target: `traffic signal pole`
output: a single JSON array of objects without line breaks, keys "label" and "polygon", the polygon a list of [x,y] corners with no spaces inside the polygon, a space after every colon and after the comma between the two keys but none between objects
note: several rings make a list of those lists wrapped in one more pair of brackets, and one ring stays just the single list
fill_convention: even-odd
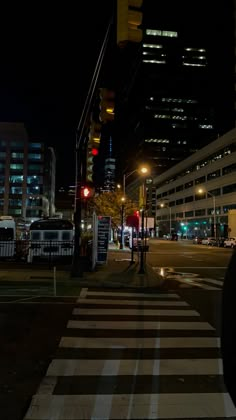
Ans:
[{"label": "traffic signal pole", "polygon": [[101,68],[108,43],[113,17],[112,17],[109,23],[95,68],[88,92],[77,129],[76,134],[75,159],[76,160],[75,169],[75,184],[74,223],[75,227],[74,246],[74,251],[71,272],[71,277],[82,277],[84,269],[83,264],[83,259],[81,255],[81,249],[82,229],[81,225],[82,215],[82,205],[81,188],[86,179],[86,160],[88,140],[85,131],[85,127],[94,96],[96,90]]}]

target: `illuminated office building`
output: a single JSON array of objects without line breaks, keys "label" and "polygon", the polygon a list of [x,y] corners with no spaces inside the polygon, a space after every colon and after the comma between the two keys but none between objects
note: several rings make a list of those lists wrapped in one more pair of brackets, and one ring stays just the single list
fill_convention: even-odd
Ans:
[{"label": "illuminated office building", "polygon": [[32,220],[45,216],[52,216],[55,210],[54,202],[55,200],[55,156],[52,149],[45,149],[43,143],[36,141],[29,141],[27,133],[23,124],[19,123],[0,123],[0,214],[5,215],[10,215],[17,219],[18,218],[23,219],[29,222]]}]

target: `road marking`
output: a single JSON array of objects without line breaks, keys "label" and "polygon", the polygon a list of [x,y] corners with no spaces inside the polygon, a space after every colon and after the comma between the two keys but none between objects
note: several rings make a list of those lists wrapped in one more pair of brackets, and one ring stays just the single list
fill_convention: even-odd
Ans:
[{"label": "road marking", "polygon": [[[216,337],[160,337],[160,340],[156,341],[159,337],[137,337],[133,338],[119,337],[96,337],[96,348],[109,348],[113,347],[118,346],[125,348],[136,348],[137,345],[143,348],[153,348],[155,347],[155,343],[159,342],[159,347],[156,348],[220,348],[220,339]],[[60,343],[60,348],[94,348],[95,342],[95,338],[83,337],[62,337]]]},{"label": "road marking", "polygon": [[158,316],[199,316],[198,312],[194,310],[168,309],[156,309],[152,310],[148,309],[141,309],[143,308],[137,309],[126,309],[128,308],[120,309],[106,309],[98,308],[100,309],[88,308],[75,308],[73,311],[73,315],[84,315],[88,314],[95,315],[142,315],[145,313],[145,316],[151,315]]},{"label": "road marking", "polygon": [[[132,411],[130,414],[130,419],[186,419],[207,418],[212,419],[232,417],[236,416],[236,410],[228,394],[220,393],[159,393],[158,406],[150,404],[152,400],[157,394],[134,394]],[[101,407],[99,407],[99,413],[95,412],[94,408],[96,403],[97,395],[88,395],[35,395],[32,400],[32,404],[23,420],[56,419],[66,420],[101,419],[100,414]],[[126,419],[130,404],[130,394],[104,394],[102,399],[102,403],[105,411],[107,404],[109,407],[112,399],[112,406],[108,417],[102,417],[102,420]],[[59,413],[58,408],[63,406],[63,415]],[[158,411],[158,417],[155,415]]]},{"label": "road marking", "polygon": [[129,298],[130,297],[134,299],[139,300],[139,298],[148,297],[161,299],[162,298],[175,298],[180,299],[178,294],[174,293],[141,293],[115,292],[99,291],[91,291],[89,290],[87,294],[88,298],[92,295],[101,296],[105,297],[107,295],[109,298],[114,296],[115,297]]},{"label": "road marking", "polygon": [[179,300],[147,300],[130,300],[126,301],[128,302],[127,304],[125,300],[117,300],[117,299],[110,301],[112,300],[104,299],[91,299],[87,298],[85,299],[79,299],[79,303],[84,305],[85,303],[86,307],[89,307],[92,305],[96,305],[100,304],[115,307],[119,305],[123,307],[126,305],[133,306],[131,305],[140,306],[156,307],[163,306],[179,306],[183,307],[190,306],[189,304],[183,301]]},{"label": "road marking", "polygon": [[[57,376],[83,376],[104,375],[108,376],[121,375],[133,375],[135,370],[136,375],[147,375],[152,376],[155,363],[155,360],[159,360],[159,375],[222,375],[223,373],[222,363],[221,359],[151,359],[138,359],[119,359],[109,360],[110,364],[109,364],[103,359],[90,360],[78,359],[53,359],[47,371],[46,375],[50,377]],[[136,365],[137,360],[139,361],[139,366]],[[116,365],[116,370],[111,369]],[[119,367],[115,364],[119,361]],[[110,349],[114,349],[113,345]],[[138,346],[136,346],[137,352],[138,350]]]},{"label": "road marking", "polygon": [[209,323],[205,322],[173,322],[161,321],[159,327],[161,328],[157,328],[157,322],[135,321],[98,321],[94,320],[90,321],[86,320],[69,320],[66,328],[79,329],[95,329],[130,330],[144,330],[142,329],[150,330],[148,329],[154,330],[158,329],[162,330],[166,329],[167,330],[215,330]]}]

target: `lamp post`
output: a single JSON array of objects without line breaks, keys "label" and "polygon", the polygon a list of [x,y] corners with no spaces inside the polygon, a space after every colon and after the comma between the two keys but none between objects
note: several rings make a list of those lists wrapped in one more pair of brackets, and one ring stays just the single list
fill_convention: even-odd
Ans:
[{"label": "lamp post", "polygon": [[171,238],[172,222],[171,219],[172,214],[171,213],[171,208],[169,204],[170,203],[166,204],[168,203],[161,203],[161,205],[160,205],[162,208],[167,207],[169,208],[169,224],[170,236],[170,240]]},{"label": "lamp post", "polygon": [[145,185],[146,179],[146,175],[151,171],[148,167],[143,165],[141,167],[123,175],[123,193],[125,198],[126,188],[126,179],[134,173],[138,171],[140,175],[144,177],[142,185],[142,195],[141,224],[141,244],[140,263],[139,274],[144,274],[145,270],[144,269],[144,214],[146,207],[146,183]]},{"label": "lamp post", "polygon": [[124,249],[124,203],[125,199],[126,198],[122,197],[121,214],[121,238],[120,249]]},{"label": "lamp post", "polygon": [[149,170],[147,166],[142,166],[138,169],[134,169],[134,170],[127,173],[124,173],[123,178],[123,193],[125,197],[126,189],[126,179],[133,174],[133,173],[138,172],[142,175],[148,174]]},{"label": "lamp post", "polygon": [[213,211],[214,227],[214,237],[216,240],[216,232],[217,234],[216,229],[216,199],[215,195],[211,193],[208,191],[204,190],[200,188],[198,191],[198,193],[205,193],[211,196],[213,200]]},{"label": "lamp post", "polygon": [[142,185],[142,200],[141,219],[141,244],[140,261],[139,274],[143,274],[145,273],[144,266],[144,215],[146,203],[146,189],[145,180],[144,178]]}]

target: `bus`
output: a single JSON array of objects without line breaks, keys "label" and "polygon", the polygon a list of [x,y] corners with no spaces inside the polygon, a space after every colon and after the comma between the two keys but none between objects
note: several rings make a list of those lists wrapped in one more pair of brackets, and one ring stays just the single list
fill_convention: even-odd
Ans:
[{"label": "bus", "polygon": [[12,216],[3,215],[1,216],[0,217],[0,258],[3,258],[14,257],[16,252],[16,225],[15,221]]},{"label": "bus", "polygon": [[29,231],[29,245],[28,262],[33,262],[34,259],[53,259],[57,258],[61,259],[65,257],[72,257],[74,250],[74,226],[72,222],[66,219],[48,218],[40,219],[30,224]]}]

